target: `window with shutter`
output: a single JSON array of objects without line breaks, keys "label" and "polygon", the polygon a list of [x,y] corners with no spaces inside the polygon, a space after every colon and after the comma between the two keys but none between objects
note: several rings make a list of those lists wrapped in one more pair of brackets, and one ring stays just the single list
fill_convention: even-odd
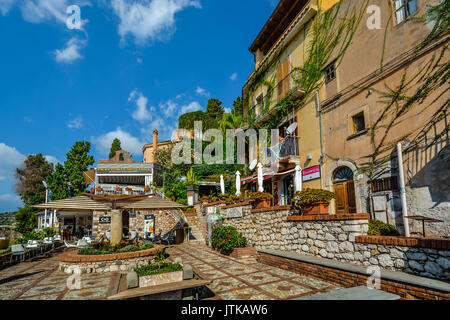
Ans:
[{"label": "window with shutter", "polygon": [[291,88],[290,69],[290,60],[288,56],[279,66],[276,71],[277,85],[277,95],[278,101],[279,101],[284,98]]}]

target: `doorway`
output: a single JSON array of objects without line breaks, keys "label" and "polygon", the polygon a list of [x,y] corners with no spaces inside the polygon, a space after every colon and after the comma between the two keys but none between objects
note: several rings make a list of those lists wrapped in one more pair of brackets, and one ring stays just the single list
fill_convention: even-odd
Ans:
[{"label": "doorway", "polygon": [[130,238],[129,237],[129,220],[130,216],[128,211],[123,211],[122,213],[122,217],[123,237],[126,239]]},{"label": "doorway", "polygon": [[341,214],[356,213],[356,203],[354,179],[353,180],[354,175],[352,170],[347,167],[341,167],[336,170],[334,176],[333,183],[334,191],[336,195],[335,206],[336,204],[336,214]]}]

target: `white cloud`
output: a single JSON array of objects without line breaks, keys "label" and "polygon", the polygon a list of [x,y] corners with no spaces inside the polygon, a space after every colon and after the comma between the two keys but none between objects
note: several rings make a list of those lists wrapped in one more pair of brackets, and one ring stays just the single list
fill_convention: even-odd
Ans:
[{"label": "white cloud", "polygon": [[0,194],[0,211],[13,211],[17,210],[18,207],[22,206],[22,202],[19,196],[11,194]]},{"label": "white cloud", "polygon": [[78,117],[68,122],[67,127],[71,129],[81,129],[83,126],[83,121],[82,117]]},{"label": "white cloud", "polygon": [[133,37],[136,44],[141,45],[146,45],[148,41],[163,40],[168,39],[172,36],[176,29],[175,16],[176,13],[183,10],[188,7],[202,8],[200,2],[193,0],[112,0],[111,3],[113,10],[120,20],[118,31],[123,43],[125,38],[129,35]]},{"label": "white cloud", "polygon": [[55,168],[56,164],[60,163],[60,161],[55,157],[50,155],[47,155],[43,157],[46,159],[46,160],[54,165]]},{"label": "white cloud", "polygon": [[16,3],[18,1],[16,0],[0,0],[0,11],[2,15],[6,15]]},{"label": "white cloud", "polygon": [[98,137],[92,137],[92,141],[98,152],[105,155],[109,154],[110,149],[112,143],[115,138],[117,138],[121,141],[121,145],[123,149],[131,153],[136,154],[142,154],[142,148],[145,144],[143,141],[118,127],[115,131],[112,131]]},{"label": "white cloud", "polygon": [[180,114],[182,114],[190,112],[198,111],[202,109],[201,105],[196,101],[194,101],[190,103],[190,104],[182,106]]},{"label": "white cloud", "polygon": [[[11,10],[13,6],[18,5],[22,13],[23,19],[32,23],[41,23],[47,21],[54,20],[65,24],[68,17],[68,15],[66,11],[68,6],[74,4],[81,6],[91,5],[89,1],[77,0],[78,1],[58,0],[28,0],[24,1],[14,0],[0,0],[0,11],[4,16]],[[82,19],[81,23],[84,25],[88,21]]]},{"label": "white cloud", "polygon": [[200,87],[199,85],[195,91],[198,95],[208,97],[210,95],[205,89]]},{"label": "white cloud", "polygon": [[235,71],[230,77],[230,81],[231,80],[233,81],[237,79],[238,75]]},{"label": "white cloud", "polygon": [[15,171],[15,169],[21,166],[26,157],[26,156],[22,154],[15,148],[7,145],[3,143],[0,143],[0,175],[6,179],[13,179]]},{"label": "white cloud", "polygon": [[82,40],[75,38],[71,38],[67,43],[64,49],[58,50],[54,51],[55,59],[57,62],[62,63],[71,63],[79,59],[83,58],[84,57],[80,54],[80,50],[84,48],[86,45],[87,40]]},{"label": "white cloud", "polygon": [[137,62],[138,64],[142,64],[143,62],[144,61],[140,58],[137,58]]},{"label": "white cloud", "polygon": [[162,110],[162,111],[166,117],[170,117],[173,116],[178,106],[179,105],[171,100],[168,100],[166,103],[162,104],[159,105],[160,110]]},{"label": "white cloud", "polygon": [[224,108],[224,112],[227,113],[231,113],[232,109],[230,108]]},{"label": "white cloud", "polygon": [[146,98],[142,93],[139,93],[135,90],[130,93],[128,100],[129,101],[133,101],[135,102],[137,107],[135,111],[134,111],[132,115],[133,119],[142,123],[152,120],[152,113],[156,112],[155,111],[155,109],[152,105],[150,108],[147,108],[148,100],[147,96]]}]

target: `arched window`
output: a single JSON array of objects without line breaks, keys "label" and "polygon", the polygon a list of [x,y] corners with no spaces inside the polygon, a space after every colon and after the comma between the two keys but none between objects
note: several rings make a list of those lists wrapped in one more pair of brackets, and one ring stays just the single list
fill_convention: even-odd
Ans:
[{"label": "arched window", "polygon": [[353,180],[354,176],[353,172],[350,168],[346,167],[340,167],[335,173],[334,177],[334,181],[351,180]]}]

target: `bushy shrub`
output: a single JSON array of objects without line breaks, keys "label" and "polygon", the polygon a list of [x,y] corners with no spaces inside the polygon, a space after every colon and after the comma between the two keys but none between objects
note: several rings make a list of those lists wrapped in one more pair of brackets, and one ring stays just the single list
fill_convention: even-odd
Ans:
[{"label": "bushy shrub", "polygon": [[390,225],[378,220],[369,220],[369,226],[368,235],[390,236],[400,236],[400,233],[396,230],[394,226]]},{"label": "bushy shrub", "polygon": [[312,189],[308,188],[303,190],[295,193],[293,199],[294,203],[295,203],[301,206],[304,205],[310,205],[319,202],[329,202],[336,197],[335,193],[326,190],[320,189]]},{"label": "bushy shrub", "polygon": [[161,264],[158,263],[154,264],[144,265],[139,267],[135,270],[136,272],[139,277],[157,274],[169,273],[170,272],[182,271],[184,269],[183,268],[180,264],[176,263],[165,263]]},{"label": "bushy shrub", "polygon": [[252,192],[254,193],[249,193],[249,195],[248,195],[250,200],[253,201],[267,200],[271,200],[273,199],[273,195],[269,193],[265,192]]},{"label": "bushy shrub", "polygon": [[221,250],[224,253],[229,253],[235,248],[242,248],[247,246],[247,239],[232,226],[219,226],[214,228],[212,232],[211,239],[211,243],[213,248]]},{"label": "bushy shrub", "polygon": [[79,249],[78,254],[81,255],[97,255],[118,253],[131,252],[145,250],[150,249],[154,247],[153,243],[148,241],[139,243],[134,241],[121,241],[118,245],[113,245],[108,241],[104,241],[100,243],[95,243],[85,248]]}]

